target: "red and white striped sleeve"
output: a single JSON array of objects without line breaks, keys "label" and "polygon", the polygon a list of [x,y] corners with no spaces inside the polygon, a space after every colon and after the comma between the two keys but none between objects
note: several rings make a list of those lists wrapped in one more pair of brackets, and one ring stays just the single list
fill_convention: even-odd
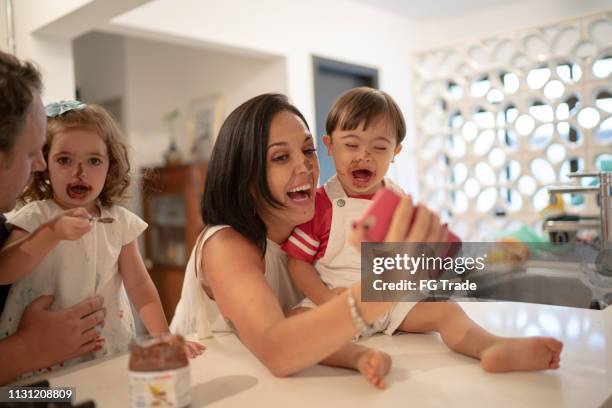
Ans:
[{"label": "red and white striped sleeve", "polygon": [[299,226],[294,229],[288,240],[283,243],[282,248],[290,257],[311,263],[317,258],[317,254],[320,248],[320,242],[314,234],[314,223],[313,220]]},{"label": "red and white striped sleeve", "polygon": [[290,257],[310,263],[312,263],[323,256],[325,252],[331,226],[332,207],[331,202],[322,186],[317,190],[315,202],[315,213],[313,218],[309,221],[295,228],[288,240],[283,243],[282,248]]}]

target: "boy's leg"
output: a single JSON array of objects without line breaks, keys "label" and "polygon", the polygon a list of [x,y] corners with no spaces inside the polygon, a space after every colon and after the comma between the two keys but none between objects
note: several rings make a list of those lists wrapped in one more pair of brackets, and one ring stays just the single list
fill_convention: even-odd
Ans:
[{"label": "boy's leg", "polygon": [[[348,368],[358,371],[370,382],[377,387],[382,389],[385,388],[384,378],[391,368],[391,358],[388,354],[381,351],[352,343],[348,343],[332,354],[320,362],[320,364],[333,367]],[[297,308],[287,312],[287,316],[305,312],[312,310],[307,308]]]},{"label": "boy's leg", "polygon": [[452,301],[438,302],[419,302],[409,312],[399,327],[399,331],[410,332],[419,332],[436,331],[440,334],[445,344],[453,350],[462,354],[480,359],[484,369],[492,372],[515,371],[526,371],[558,368],[562,343],[552,338],[546,337],[506,338],[495,336],[485,330],[470,319],[459,305]]}]

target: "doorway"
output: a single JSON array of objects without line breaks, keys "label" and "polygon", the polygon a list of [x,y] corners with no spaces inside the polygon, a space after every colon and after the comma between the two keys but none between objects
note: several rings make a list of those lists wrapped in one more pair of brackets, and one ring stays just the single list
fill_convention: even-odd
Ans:
[{"label": "doorway", "polygon": [[320,165],[319,185],[323,185],[329,178],[335,174],[335,167],[332,159],[327,153],[323,140],[327,115],[334,101],[344,92],[355,87],[366,86],[378,89],[378,70],[371,68],[313,56],[313,63],[315,98],[317,151]]}]

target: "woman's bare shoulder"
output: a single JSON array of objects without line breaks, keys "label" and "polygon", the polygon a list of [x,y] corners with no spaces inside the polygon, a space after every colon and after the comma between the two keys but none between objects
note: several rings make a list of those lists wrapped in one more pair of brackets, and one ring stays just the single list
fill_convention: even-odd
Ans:
[{"label": "woman's bare shoulder", "polygon": [[207,239],[203,249],[204,258],[209,262],[214,262],[219,261],[225,263],[233,263],[252,262],[255,260],[261,260],[262,257],[258,248],[254,243],[246,238],[232,227],[228,227],[220,230]]},{"label": "woman's bare shoulder", "polygon": [[206,242],[207,245],[216,246],[229,247],[228,249],[235,246],[246,247],[252,247],[256,250],[257,248],[255,244],[250,241],[232,227],[227,227],[221,229],[213,234]]}]

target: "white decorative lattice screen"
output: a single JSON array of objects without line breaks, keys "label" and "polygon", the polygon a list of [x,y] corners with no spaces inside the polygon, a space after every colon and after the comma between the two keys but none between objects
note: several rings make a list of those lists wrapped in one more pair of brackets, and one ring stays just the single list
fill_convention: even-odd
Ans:
[{"label": "white decorative lattice screen", "polygon": [[[528,29],[445,48],[421,52],[415,55],[414,77],[416,137],[420,190],[427,205],[451,216],[453,229],[466,240],[482,240],[491,238],[494,231],[516,228],[523,223],[538,228],[538,212],[549,203],[545,186],[571,182],[565,175],[571,171],[596,170],[603,160],[612,160],[612,11],[537,28]],[[580,212],[594,214],[598,212],[594,197],[586,197],[585,203],[572,207]],[[568,194],[564,200],[571,209],[571,198]]]}]

